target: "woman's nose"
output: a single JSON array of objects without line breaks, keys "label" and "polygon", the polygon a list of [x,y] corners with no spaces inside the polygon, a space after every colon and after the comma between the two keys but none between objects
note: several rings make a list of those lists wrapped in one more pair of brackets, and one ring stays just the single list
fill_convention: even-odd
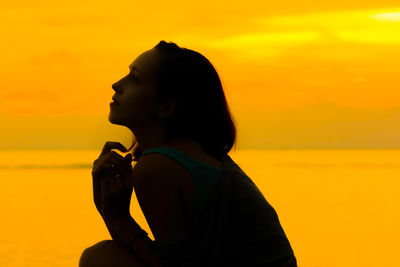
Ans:
[{"label": "woman's nose", "polygon": [[112,86],[113,90],[117,93],[119,92],[119,88],[117,83],[114,83]]}]

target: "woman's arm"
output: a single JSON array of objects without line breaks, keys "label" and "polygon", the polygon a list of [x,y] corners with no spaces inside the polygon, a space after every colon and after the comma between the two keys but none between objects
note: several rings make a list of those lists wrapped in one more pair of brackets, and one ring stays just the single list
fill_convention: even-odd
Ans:
[{"label": "woman's arm", "polygon": [[[106,224],[109,231],[113,239],[120,242],[124,244],[128,243],[131,239],[137,236],[141,233],[142,229],[131,216],[128,218],[111,223]],[[130,245],[129,249],[133,250],[139,259],[143,262],[143,266],[147,266],[162,267],[162,265],[152,246],[150,238],[146,237],[144,238],[138,238]]]}]

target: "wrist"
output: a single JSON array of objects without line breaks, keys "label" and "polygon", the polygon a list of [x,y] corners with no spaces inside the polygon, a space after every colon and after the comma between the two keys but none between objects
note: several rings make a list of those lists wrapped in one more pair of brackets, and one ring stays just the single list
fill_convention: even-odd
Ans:
[{"label": "wrist", "polygon": [[115,239],[119,241],[124,244],[126,244],[131,243],[139,238],[143,237],[146,233],[136,222],[132,217],[122,218],[113,222],[113,223],[111,227],[113,234],[113,239]]},{"label": "wrist", "polygon": [[134,243],[139,240],[150,240],[149,236],[148,238],[148,234],[145,230],[141,229],[140,230],[136,235],[130,236],[130,239],[128,239],[128,238],[120,242],[124,245],[130,248],[134,247]]}]

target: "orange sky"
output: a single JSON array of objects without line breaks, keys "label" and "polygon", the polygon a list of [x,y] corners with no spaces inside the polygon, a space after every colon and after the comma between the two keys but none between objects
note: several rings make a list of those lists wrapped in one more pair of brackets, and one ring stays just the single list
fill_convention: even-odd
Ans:
[{"label": "orange sky", "polygon": [[393,1],[363,1],[362,5],[346,1],[332,1],[328,3],[316,1],[280,1],[273,3],[262,1],[202,1],[200,5],[182,1],[84,1],[4,1],[0,3],[1,50],[2,56],[0,91],[0,114],[5,130],[0,133],[0,148],[97,148],[108,140],[118,140],[130,146],[130,133],[127,129],[108,123],[109,102],[114,92],[110,86],[128,73],[128,66],[139,54],[153,47],[161,40],[171,41],[201,53],[213,63],[219,73],[238,128],[238,148],[400,148],[400,52],[400,5]]}]

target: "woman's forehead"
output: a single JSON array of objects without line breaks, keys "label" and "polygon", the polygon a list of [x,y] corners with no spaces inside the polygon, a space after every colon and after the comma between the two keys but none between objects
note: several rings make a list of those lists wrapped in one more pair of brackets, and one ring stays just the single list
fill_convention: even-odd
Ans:
[{"label": "woman's forehead", "polygon": [[143,78],[151,76],[154,72],[158,64],[158,58],[155,52],[151,50],[150,50],[143,53],[136,58],[129,66],[130,69],[138,74],[138,76]]}]

